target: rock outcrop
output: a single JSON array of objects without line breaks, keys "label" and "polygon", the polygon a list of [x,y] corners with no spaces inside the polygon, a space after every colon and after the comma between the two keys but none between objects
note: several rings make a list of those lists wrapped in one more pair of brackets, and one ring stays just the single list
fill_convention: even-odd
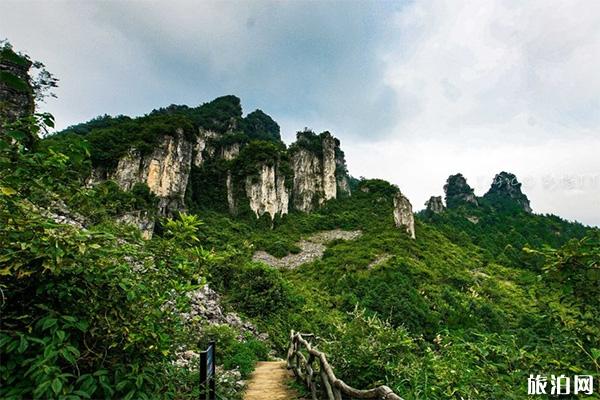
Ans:
[{"label": "rock outcrop", "polygon": [[117,167],[111,171],[101,168],[95,169],[89,183],[95,183],[102,180],[114,180],[122,190],[130,190],[138,182],[145,183],[155,195],[159,198],[158,211],[160,215],[169,215],[176,211],[184,209],[184,199],[189,177],[192,159],[192,143],[186,139],[184,133],[179,129],[172,135],[165,135],[160,138],[159,143],[150,154],[141,154],[138,150],[132,149],[118,161]]},{"label": "rock outcrop", "polygon": [[445,209],[441,196],[431,196],[429,200],[425,202],[426,210],[427,213],[432,214],[438,214],[442,213]]},{"label": "rock outcrop", "polygon": [[154,231],[155,223],[154,219],[150,216],[148,212],[146,211],[137,210],[137,211],[128,212],[118,217],[117,221],[122,223],[136,226],[140,231],[144,239],[148,239],[152,238]]},{"label": "rock outcrop", "polygon": [[208,143],[219,136],[216,132],[208,130],[199,129],[194,146],[194,157],[193,162],[195,167],[200,167],[207,158],[214,156],[215,148]]},{"label": "rock outcrop", "polygon": [[412,239],[415,239],[415,230],[414,217],[411,204],[409,200],[399,191],[394,195],[393,201],[394,207],[393,215],[394,213],[394,220],[397,227],[403,227]]},{"label": "rock outcrop", "polygon": [[289,197],[289,193],[285,183],[285,177],[281,174],[279,174],[275,166],[263,165],[262,166],[258,177],[247,177],[245,184],[245,191],[249,201],[250,208],[255,214],[257,218],[267,213],[273,218],[278,215],[281,216],[288,213]]},{"label": "rock outcrop", "polygon": [[191,205],[229,211],[233,215],[251,212],[258,218],[267,214],[271,219],[288,214],[290,207],[305,212],[310,212],[328,200],[350,194],[350,185],[343,153],[339,141],[328,132],[317,134],[307,130],[298,133],[296,142],[287,149],[280,139],[278,125],[264,113],[257,111],[248,116],[249,120],[243,123],[239,99],[226,96],[193,110],[183,106],[173,106],[153,114],[156,119],[162,114],[192,112],[193,121],[199,124],[196,132],[179,130],[159,136],[153,150],[143,153],[134,147],[114,162],[115,168],[96,166],[88,182],[92,184],[105,180],[114,180],[122,190],[131,190],[136,183],[145,183],[159,199],[159,215],[166,216],[185,209],[186,202]]},{"label": "rock outcrop", "polygon": [[478,206],[478,202],[473,189],[468,185],[466,180],[461,173],[449,176],[445,185],[444,188],[446,204],[448,208],[453,208],[467,204]]},{"label": "rock outcrop", "polygon": [[293,205],[295,209],[306,212],[310,212],[328,200],[336,198],[341,194],[350,195],[350,191],[347,175],[345,171],[345,161],[339,147],[339,141],[328,132],[317,135],[309,131],[305,131],[297,133],[297,141],[291,146],[291,155],[293,174]]},{"label": "rock outcrop", "polygon": [[8,47],[0,47],[0,72],[11,79],[0,79],[0,132],[4,122],[12,122],[20,118],[33,114],[34,110],[34,99],[32,86],[30,81],[29,72],[32,62],[25,57],[17,54]]},{"label": "rock outcrop", "polygon": [[521,183],[519,182],[514,174],[502,171],[495,176],[490,188],[484,196],[484,198],[495,204],[511,204],[515,205],[527,213],[531,213],[532,211],[529,200],[525,194],[521,190]]}]

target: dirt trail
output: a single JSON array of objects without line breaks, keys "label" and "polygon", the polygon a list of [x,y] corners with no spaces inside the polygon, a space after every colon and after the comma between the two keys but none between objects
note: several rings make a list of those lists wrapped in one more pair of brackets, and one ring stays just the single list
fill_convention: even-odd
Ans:
[{"label": "dirt trail", "polygon": [[253,257],[253,261],[260,261],[272,266],[280,268],[295,268],[305,263],[311,262],[317,259],[321,258],[326,248],[325,243],[338,239],[347,240],[353,240],[361,236],[362,232],[356,231],[330,230],[332,231],[325,231],[314,234],[306,239],[296,243],[301,250],[299,254],[290,254],[280,259],[264,251],[257,251]]},{"label": "dirt trail", "polygon": [[299,398],[298,393],[289,387],[287,383],[293,379],[292,375],[287,371],[285,361],[272,361],[270,362],[258,362],[256,368],[251,377],[247,385],[244,400],[293,400]]}]

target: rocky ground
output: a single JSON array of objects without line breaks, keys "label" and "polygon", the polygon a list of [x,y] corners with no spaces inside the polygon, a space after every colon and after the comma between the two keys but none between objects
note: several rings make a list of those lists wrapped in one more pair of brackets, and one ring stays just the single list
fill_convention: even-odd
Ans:
[{"label": "rocky ground", "polygon": [[317,233],[295,244],[302,250],[297,254],[289,254],[282,258],[275,257],[264,251],[257,251],[253,257],[253,261],[259,261],[278,268],[295,268],[302,264],[311,262],[317,259],[321,258],[326,248],[325,244],[334,240],[353,240],[362,235],[361,231],[330,230]]},{"label": "rocky ground", "polygon": [[[187,294],[190,299],[190,311],[185,313],[181,313],[181,316],[186,323],[190,324],[197,335],[201,338],[203,328],[208,325],[227,325],[238,330],[240,333],[238,340],[245,340],[244,334],[249,333],[259,339],[264,341],[268,339],[267,333],[260,333],[256,327],[249,322],[242,320],[236,313],[224,311],[219,294],[212,290],[207,284],[202,287]],[[199,355],[197,352],[182,348],[177,353],[174,363],[179,366],[195,369],[198,363]],[[165,306],[170,307],[174,307],[174,301],[171,301]],[[228,370],[229,374],[236,374]]]}]

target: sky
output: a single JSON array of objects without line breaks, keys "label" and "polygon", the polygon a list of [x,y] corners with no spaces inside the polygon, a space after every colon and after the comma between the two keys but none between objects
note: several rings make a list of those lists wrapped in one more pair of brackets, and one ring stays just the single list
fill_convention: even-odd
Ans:
[{"label": "sky", "polygon": [[317,131],[329,130],[341,140],[350,173],[355,177],[381,178],[397,184],[418,211],[431,195],[442,195],[447,176],[461,171],[478,196],[486,193],[496,172],[515,172],[536,213],[550,213],[600,227],[600,1],[526,0],[435,0],[383,2],[287,1],[190,2],[100,1],[0,1],[0,38],[7,38],[15,48],[46,64],[47,69],[60,79],[55,99],[49,99],[42,109],[54,114],[59,129],[104,114],[140,115],[169,104],[199,105],[221,95],[234,94],[241,98],[245,113],[260,107],[281,125],[283,140],[291,144],[297,131],[307,127]]}]

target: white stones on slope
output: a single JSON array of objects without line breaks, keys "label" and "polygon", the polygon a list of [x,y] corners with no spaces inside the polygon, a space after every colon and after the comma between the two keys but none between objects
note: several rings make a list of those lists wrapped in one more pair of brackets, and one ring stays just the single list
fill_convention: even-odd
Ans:
[{"label": "white stones on slope", "polygon": [[[240,331],[239,341],[244,339],[244,333],[248,333],[261,340],[267,340],[269,336],[265,333],[260,333],[256,327],[251,323],[243,320],[235,313],[231,312],[225,312],[221,304],[220,295],[213,290],[207,285],[204,286],[187,294],[190,300],[190,312],[181,314],[184,320],[193,323],[201,320],[204,324],[213,325],[227,325]],[[196,327],[201,331],[203,326],[198,324]]]},{"label": "white stones on slope", "polygon": [[262,166],[258,177],[246,177],[245,188],[251,210],[254,212],[257,218],[267,213],[273,218],[277,215],[283,215],[288,213],[289,195],[287,188],[285,186],[285,177],[277,175],[275,166],[263,165]]},{"label": "white stones on slope", "polygon": [[133,225],[139,228],[144,239],[151,239],[154,231],[155,223],[154,219],[150,217],[147,211],[136,210],[138,211],[134,211],[128,212],[117,217],[117,222]]},{"label": "white stones on slope", "polygon": [[321,258],[326,248],[325,244],[337,239],[346,240],[353,240],[361,236],[362,232],[358,230],[356,231],[331,230],[317,233],[295,244],[302,250],[297,254],[290,254],[280,259],[264,251],[257,251],[253,256],[253,261],[263,262],[274,267],[281,268],[288,268],[292,269],[306,263],[314,261]]},{"label": "white stones on slope", "polygon": [[[248,333],[262,341],[268,340],[268,335],[265,333],[260,333],[252,323],[242,320],[236,313],[224,311],[219,294],[212,290],[207,284],[200,288],[187,293],[190,300],[190,308],[189,312],[179,313],[185,323],[189,325],[197,338],[203,337],[203,331],[206,326],[217,325],[227,325],[233,328],[239,332],[238,341],[246,341],[245,334]],[[181,367],[194,368],[197,364],[199,353],[181,347],[176,353],[174,364]],[[165,305],[165,309],[176,310],[176,300],[169,300]],[[236,382],[242,378],[234,373],[237,377]]]},{"label": "white stones on slope", "polygon": [[402,193],[398,191],[394,196],[393,202],[394,204],[394,220],[397,227],[404,227],[406,231],[412,239],[415,239],[414,214],[413,216],[412,206],[410,202]]}]

